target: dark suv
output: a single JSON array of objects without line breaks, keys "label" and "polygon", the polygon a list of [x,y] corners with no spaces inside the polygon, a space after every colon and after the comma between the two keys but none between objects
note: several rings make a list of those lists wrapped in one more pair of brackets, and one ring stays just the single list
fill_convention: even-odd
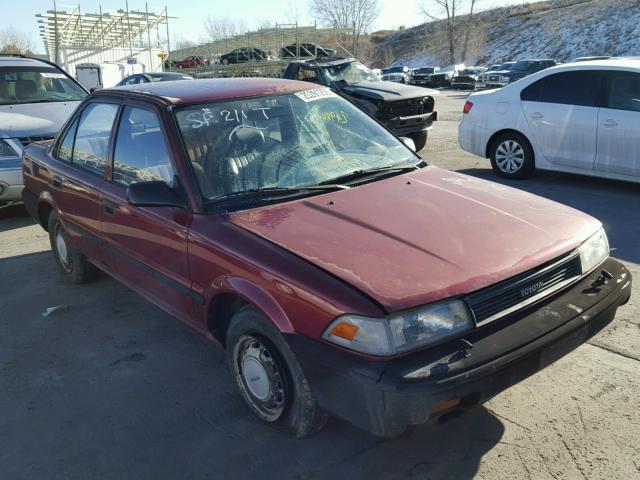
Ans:
[{"label": "dark suv", "polygon": [[512,66],[509,76],[509,83],[511,83],[539,71],[555,66],[557,62],[551,59],[534,59],[532,60],[521,60],[517,62]]}]

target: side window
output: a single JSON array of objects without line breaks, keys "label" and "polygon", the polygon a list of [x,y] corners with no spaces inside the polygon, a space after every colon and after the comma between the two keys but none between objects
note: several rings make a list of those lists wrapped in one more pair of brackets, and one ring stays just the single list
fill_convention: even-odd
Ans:
[{"label": "side window", "polygon": [[76,133],[78,122],[77,118],[67,131],[63,140],[59,144],[57,149],[56,156],[59,160],[67,162],[71,162],[72,160],[73,145]]},{"label": "side window", "polygon": [[625,73],[610,73],[610,82],[608,104],[607,108],[640,112],[640,74],[623,72]]},{"label": "side window", "polygon": [[120,121],[115,145],[113,171],[113,181],[124,186],[137,182],[154,181],[163,181],[173,186],[174,173],[158,117],[151,111],[140,108],[126,106]]},{"label": "side window", "polygon": [[540,97],[541,102],[593,107],[598,106],[598,99],[600,92],[601,73],[597,71],[587,71],[583,70],[558,73],[545,77],[544,85]]},{"label": "side window", "polygon": [[320,79],[316,70],[315,69],[307,68],[301,66],[298,71],[296,77],[297,80],[305,81],[315,83],[321,84],[322,83]]},{"label": "side window", "polygon": [[105,167],[109,140],[115,117],[118,109],[118,105],[105,103],[90,103],[82,113],[78,126],[72,157],[72,163],[91,172],[99,175],[103,175]]},{"label": "side window", "polygon": [[543,78],[533,83],[521,91],[520,97],[522,101],[539,101],[545,79]]},{"label": "side window", "polygon": [[138,76],[133,76],[129,78],[126,83],[128,85],[138,84],[140,79]]}]

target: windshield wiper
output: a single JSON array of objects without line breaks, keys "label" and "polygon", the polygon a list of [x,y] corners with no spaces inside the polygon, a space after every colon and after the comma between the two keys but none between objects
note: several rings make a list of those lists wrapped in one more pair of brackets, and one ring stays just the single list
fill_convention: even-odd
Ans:
[{"label": "windshield wiper", "polygon": [[232,192],[215,197],[207,201],[207,203],[213,203],[239,197],[252,199],[255,198],[264,198],[286,196],[298,193],[315,190],[326,191],[330,191],[342,189],[349,189],[349,186],[332,183],[330,184],[304,185],[292,187],[265,187],[248,189],[248,190]]},{"label": "windshield wiper", "polygon": [[423,160],[418,162],[409,164],[397,164],[356,170],[334,178],[322,182],[318,185],[325,185],[351,181],[368,176],[380,174],[385,174],[391,172],[399,172],[411,171],[419,169],[424,162]]}]

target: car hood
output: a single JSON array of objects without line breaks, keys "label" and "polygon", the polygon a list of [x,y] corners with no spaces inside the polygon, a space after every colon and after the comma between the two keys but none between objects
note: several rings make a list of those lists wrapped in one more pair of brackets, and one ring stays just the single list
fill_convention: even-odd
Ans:
[{"label": "car hood", "polygon": [[390,312],[474,291],[521,273],[574,249],[600,227],[600,222],[574,209],[513,188],[433,167],[426,167],[421,170],[337,192],[231,214],[229,218],[231,222],[290,251],[359,289]]},{"label": "car hood", "polygon": [[59,102],[5,105],[0,106],[0,136],[6,138],[35,137],[52,137],[56,135],[64,123],[80,102],[76,101],[74,102]]},{"label": "car hood", "polygon": [[433,96],[439,93],[435,90],[391,82],[382,81],[378,82],[362,82],[350,84],[342,89],[343,91],[376,100],[389,101],[428,96]]}]

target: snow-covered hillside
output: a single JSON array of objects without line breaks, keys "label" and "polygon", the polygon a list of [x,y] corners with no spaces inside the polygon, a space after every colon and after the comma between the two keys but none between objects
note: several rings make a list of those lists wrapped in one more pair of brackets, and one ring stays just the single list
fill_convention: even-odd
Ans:
[{"label": "snow-covered hillside", "polygon": [[[466,60],[466,64],[481,63],[489,64],[525,58],[553,58],[560,61],[566,61],[580,56],[603,55],[640,55],[640,0],[565,0],[561,1],[501,8],[482,12],[475,17],[473,40]],[[384,63],[401,63],[413,66],[446,64],[447,54],[444,45],[446,41],[438,22],[430,22],[391,35],[377,45],[378,58]]]}]

